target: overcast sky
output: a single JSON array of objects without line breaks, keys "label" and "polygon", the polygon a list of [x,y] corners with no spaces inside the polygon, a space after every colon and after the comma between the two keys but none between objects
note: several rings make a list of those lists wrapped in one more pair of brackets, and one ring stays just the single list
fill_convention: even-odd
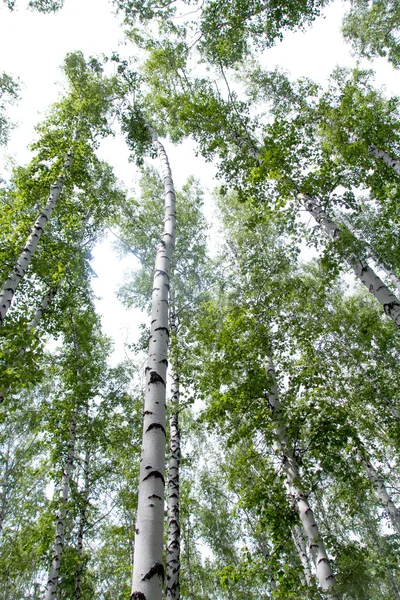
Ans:
[{"label": "overcast sky", "polygon": [[[30,156],[28,146],[34,137],[33,126],[41,120],[48,106],[57,99],[62,78],[60,67],[67,52],[81,50],[85,55],[108,54],[116,50],[123,54],[129,54],[129,46],[122,45],[123,32],[108,0],[66,0],[63,10],[54,15],[45,15],[25,10],[26,0],[18,0],[18,9],[11,13],[1,4],[0,9],[0,70],[18,76],[23,84],[21,101],[11,112],[11,117],[20,124],[13,133],[7,151],[17,163],[27,162]],[[293,77],[307,76],[323,84],[335,66],[356,66],[349,48],[343,43],[340,30],[344,4],[340,0],[336,0],[306,33],[287,33],[283,42],[263,54],[263,65],[271,69],[278,65],[289,71]],[[111,254],[109,241],[99,245],[94,254],[93,268],[99,277],[93,281],[95,293],[104,299],[97,304],[102,315],[105,332],[114,338],[117,348],[116,357],[123,358],[125,341],[133,341],[139,317],[137,312],[124,310],[115,298],[115,291],[123,279],[122,271],[135,264],[129,258],[121,263]],[[176,148],[166,143],[175,182],[180,187],[192,173],[201,180],[207,189],[207,213],[210,214],[210,193],[214,183],[215,169],[194,155],[193,144],[188,142]],[[129,190],[133,187],[138,175],[130,162],[123,138],[118,138],[101,145],[101,156],[113,165],[117,176]],[[390,93],[400,93],[399,76],[384,59],[379,59],[372,64],[377,71],[376,84],[386,85]],[[362,64],[371,68],[371,62]],[[3,164],[6,157],[2,154]]]}]

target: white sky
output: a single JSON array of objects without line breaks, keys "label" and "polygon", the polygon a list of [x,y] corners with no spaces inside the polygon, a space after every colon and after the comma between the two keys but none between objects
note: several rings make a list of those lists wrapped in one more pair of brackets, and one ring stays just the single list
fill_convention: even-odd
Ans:
[{"label": "white sky", "polygon": [[[11,14],[2,3],[0,9],[0,70],[20,77],[23,84],[22,99],[9,115],[20,124],[13,133],[7,151],[17,163],[28,162],[30,155],[28,146],[34,137],[33,127],[42,117],[47,108],[57,97],[62,76],[59,69],[67,52],[81,50],[85,55],[108,54],[116,50],[122,54],[129,53],[129,48],[119,44],[124,34],[108,0],[65,0],[65,7],[56,15],[45,15],[25,10],[27,0],[17,0],[18,8]],[[322,84],[336,66],[355,66],[355,61],[341,37],[340,29],[344,4],[337,0],[324,11],[325,18],[319,19],[307,33],[287,33],[283,42],[263,54],[263,65],[271,69],[278,65],[289,71],[293,77],[308,76]],[[123,278],[123,270],[133,265],[132,260],[118,261],[110,249],[110,242],[100,243],[94,253],[93,268],[99,277],[93,281],[95,293],[103,298],[98,304],[98,309],[102,315],[104,331],[115,339],[118,360],[124,356],[124,341],[135,341],[137,324],[140,319],[137,311],[125,311],[115,297],[115,292]],[[180,187],[192,173],[199,178],[210,192],[214,184],[214,168],[193,153],[193,144],[187,142],[178,147],[166,143],[175,182]],[[114,166],[116,174],[129,190],[133,187],[137,176],[134,166],[128,162],[128,153],[123,139],[119,138],[103,143],[100,155]],[[399,76],[384,59],[379,59],[372,64],[377,71],[376,84],[386,85],[390,93],[400,93]],[[206,213],[210,213],[209,193]],[[3,171],[6,158],[0,154],[3,165]],[[371,67],[366,61],[362,66]]]}]

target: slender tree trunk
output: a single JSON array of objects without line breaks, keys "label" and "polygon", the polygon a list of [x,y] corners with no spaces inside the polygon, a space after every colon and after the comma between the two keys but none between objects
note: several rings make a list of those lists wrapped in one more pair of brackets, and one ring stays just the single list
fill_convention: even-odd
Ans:
[{"label": "slender tree trunk", "polygon": [[395,531],[400,535],[400,514],[389,494],[384,483],[380,478],[377,472],[369,460],[364,453],[361,453],[361,460],[368,478],[374,489],[376,497],[384,508],[388,516]]},{"label": "slender tree trunk", "polygon": [[84,486],[83,493],[81,498],[80,517],[77,544],[77,551],[79,562],[76,572],[75,579],[75,592],[74,596],[75,600],[80,600],[82,593],[83,557],[83,542],[84,534],[87,524],[87,511],[90,489],[90,453],[88,448],[85,453],[83,468],[84,474]]},{"label": "slender tree trunk", "polygon": [[292,529],[292,533],[295,545],[303,570],[304,574],[304,578],[306,586],[310,587],[312,583],[312,574],[311,567],[302,530],[299,525],[294,525]]},{"label": "slender tree trunk", "polygon": [[187,573],[189,586],[189,590],[190,600],[194,600],[194,588],[192,572],[191,566],[190,547],[190,516],[188,516],[187,523],[188,523],[187,534],[185,537],[185,549],[187,565]]},{"label": "slender tree trunk", "polygon": [[[358,278],[368,290],[380,303],[383,307],[384,311],[395,323],[400,329],[400,301],[391,291],[369,266],[365,261],[354,255],[351,255],[346,259]],[[336,239],[340,236],[341,232],[340,228],[337,223],[330,218],[315,199],[305,195],[301,195],[305,208],[314,217],[317,222],[331,239]],[[261,153],[257,147],[252,144],[251,140],[247,141],[241,136],[235,134],[234,138],[236,142],[240,147],[247,148],[249,155],[256,159],[259,164],[262,164],[262,158]],[[391,165],[400,175],[400,162],[392,159],[383,151],[379,151],[383,155],[378,155],[389,164],[388,160],[392,161]],[[384,158],[385,154],[389,159]]]},{"label": "slender tree trunk", "polygon": [[375,157],[381,159],[386,164],[390,167],[400,176],[400,160],[395,159],[388,154],[385,150],[380,149],[373,144],[371,144],[368,149],[370,153]]},{"label": "slender tree trunk", "polygon": [[176,213],[175,208],[175,193],[167,155],[155,132],[149,127],[153,142],[160,159],[165,191],[165,230],[160,243],[157,248],[153,284],[151,329],[148,359],[146,370],[146,380],[141,461],[140,467],[138,507],[135,535],[134,563],[131,600],[161,600],[164,577],[164,569],[162,561],[164,508],[165,467],[166,381],[169,335],[168,325],[169,275],[175,240]]},{"label": "slender tree trunk", "polygon": [[52,186],[46,206],[37,218],[30,235],[26,242],[25,246],[21,253],[8,278],[4,284],[0,292],[0,323],[2,323],[7,313],[16,290],[20,282],[24,276],[37,247],[46,225],[50,218],[54,208],[63,188],[65,178],[65,174],[71,167],[73,158],[72,153],[68,153],[64,166],[64,173]]},{"label": "slender tree trunk", "polygon": [[[385,274],[392,282],[394,284],[398,291],[400,291],[400,280],[392,270],[372,251],[368,244],[366,244],[367,249],[370,257],[375,263],[378,269],[382,270]],[[363,241],[361,237],[354,228],[347,217],[341,213],[340,218],[352,234],[359,239]]]},{"label": "slender tree trunk", "polygon": [[[400,301],[393,293],[368,265],[364,260],[359,258],[352,253],[346,260],[353,270],[358,278],[368,290],[380,303],[383,307],[384,311],[395,323],[400,328]],[[341,232],[339,225],[329,217],[314,199],[307,196],[303,196],[303,200],[304,206],[330,238],[334,240],[340,236]]]},{"label": "slender tree trunk", "polygon": [[42,319],[43,315],[50,305],[54,299],[58,291],[60,283],[58,285],[50,288],[43,298],[40,304],[35,313],[34,317],[27,328],[31,331],[37,327]]},{"label": "slender tree trunk", "polygon": [[[180,596],[180,529],[179,510],[180,496],[179,483],[181,452],[181,448],[179,424],[179,397],[180,393],[179,382],[179,371],[176,354],[172,350],[171,354],[172,378],[171,398],[170,431],[169,465],[168,476],[168,497],[167,504],[168,538],[166,552],[166,600],[179,600]],[[172,291],[171,293],[170,322],[171,338],[176,341],[177,329],[176,325],[175,308]]]},{"label": "slender tree trunk", "polygon": [[45,600],[54,600],[56,595],[60,569],[61,559],[64,544],[65,524],[67,509],[67,505],[70,489],[70,483],[73,467],[75,455],[77,416],[78,412],[76,407],[70,420],[68,451],[63,473],[60,494],[60,507],[57,516],[56,530],[53,549],[53,553],[48,578],[45,595]]},{"label": "slender tree trunk", "polygon": [[281,405],[279,399],[274,365],[270,357],[265,368],[271,383],[268,395],[268,401],[276,424],[275,431],[278,443],[283,456],[283,463],[286,479],[287,488],[292,502],[296,505],[300,520],[308,540],[310,551],[315,561],[318,584],[323,589],[330,600],[340,600],[340,596],[334,590],[336,581],[325,546],[312,510],[308,501],[307,496],[301,489],[301,479],[297,461],[286,433],[286,426],[283,421]]},{"label": "slender tree trunk", "polygon": [[272,591],[277,589],[277,583],[270,566],[270,554],[267,543],[265,534],[263,532],[260,536],[260,549],[263,556],[266,562],[267,569],[270,580],[270,587]]}]

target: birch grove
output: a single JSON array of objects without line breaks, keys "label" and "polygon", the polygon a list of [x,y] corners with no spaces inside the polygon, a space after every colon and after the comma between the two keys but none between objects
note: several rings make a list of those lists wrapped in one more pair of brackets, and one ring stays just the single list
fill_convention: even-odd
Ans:
[{"label": "birch grove", "polygon": [[[285,44],[302,36],[332,19],[330,2],[286,0],[280,4],[230,0],[194,2],[189,11],[181,3],[115,0],[102,55],[85,57],[80,50],[66,55],[60,76],[66,87],[37,128],[28,164],[5,160],[0,189],[0,453],[0,597],[4,600],[28,598],[98,600],[198,600],[345,599],[391,600],[399,598],[400,383],[399,210],[400,98],[377,86],[373,72],[355,63],[312,81],[313,70],[294,80],[282,59]],[[394,2],[363,6],[356,0],[344,20],[344,34],[362,56],[386,56],[395,69],[400,65]],[[13,143],[14,112],[7,110],[19,94],[18,74],[0,74],[0,144]],[[32,57],[38,57],[29,32],[39,33],[49,11],[63,24],[63,1],[32,0],[28,7],[40,13],[26,34]],[[168,140],[171,156],[189,177],[176,191],[162,138]],[[17,2],[4,0],[0,22],[17,23],[24,11],[13,11]],[[110,48],[114,18],[125,21],[118,52]],[[126,319],[115,303],[104,309],[114,291],[128,312]],[[92,23],[81,14],[86,43],[91,46]],[[274,45],[278,66],[272,70],[264,66]],[[47,84],[47,58],[38,61]],[[158,155],[161,175],[149,164]],[[114,244],[121,260],[111,263]],[[102,322],[116,342],[103,334]],[[114,271],[101,283],[105,268]],[[64,53],[62,35],[56,47]]]}]

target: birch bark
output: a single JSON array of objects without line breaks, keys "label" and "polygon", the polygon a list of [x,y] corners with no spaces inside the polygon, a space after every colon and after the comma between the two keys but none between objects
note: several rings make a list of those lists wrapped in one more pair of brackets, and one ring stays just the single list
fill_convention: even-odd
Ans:
[{"label": "birch bark", "polygon": [[[168,536],[166,552],[166,600],[179,600],[180,596],[180,531],[179,508],[180,503],[179,490],[180,461],[181,457],[181,448],[179,424],[179,397],[180,393],[179,382],[180,380],[176,354],[172,356],[171,364],[173,369],[171,395],[170,436],[168,482],[167,518],[168,522]],[[177,332],[175,310],[172,291],[171,293],[170,326],[172,339],[176,339]]]},{"label": "birch bark", "polygon": [[361,455],[361,460],[368,478],[371,483],[372,484],[377,498],[384,508],[390,520],[395,531],[400,535],[400,515],[386,488],[386,487],[368,458],[364,455]]},{"label": "birch bark", "polygon": [[161,600],[164,577],[164,568],[162,562],[165,472],[166,381],[168,346],[169,341],[168,318],[169,287],[170,281],[169,272],[174,249],[176,220],[175,201],[175,193],[168,159],[164,148],[158,140],[156,132],[147,126],[160,159],[165,193],[165,213],[164,222],[165,230],[160,243],[157,248],[153,283],[151,329],[146,375],[141,464],[140,465],[138,506],[135,536],[134,562],[131,600]]},{"label": "birch bark", "polygon": [[[383,307],[384,311],[395,323],[400,329],[400,301],[393,293],[375,273],[363,259],[359,258],[352,253],[346,260],[353,270],[358,278],[368,290],[380,303]],[[303,203],[307,211],[314,217],[317,222],[329,237],[334,240],[340,236],[341,232],[339,225],[329,217],[314,199],[307,196],[302,196]]]},{"label": "birch bark", "polygon": [[53,554],[51,562],[45,594],[45,600],[53,600],[56,596],[62,553],[64,544],[65,524],[67,509],[67,504],[69,496],[71,475],[74,463],[76,440],[77,414],[79,414],[76,407],[71,418],[69,433],[69,439],[67,456],[63,473],[60,494],[60,507],[57,516],[56,530],[53,548]]},{"label": "birch bark", "polygon": [[306,586],[310,587],[312,583],[312,574],[311,567],[309,559],[307,552],[306,545],[302,531],[299,525],[295,525],[292,529],[292,533],[296,549],[303,569],[305,581]]},{"label": "birch bark", "polygon": [[90,472],[90,453],[87,449],[85,453],[83,468],[84,472],[84,485],[83,494],[81,500],[82,504],[80,510],[80,517],[77,542],[77,551],[79,562],[76,572],[75,581],[75,591],[74,596],[75,600],[80,600],[82,593],[82,586],[83,564],[82,558],[83,552],[83,542],[84,534],[87,523],[87,511],[90,489],[90,480],[89,476]]},{"label": "birch bark", "polygon": [[[367,246],[370,258],[374,261],[377,267],[382,270],[395,286],[399,292],[400,290],[400,279],[396,275],[376,254]],[[347,218],[343,215],[341,215],[341,219],[349,230],[357,239],[361,239],[357,232],[354,229],[352,225]]]},{"label": "birch bark", "polygon": [[395,171],[400,176],[400,160],[395,159],[388,154],[385,150],[380,149],[373,144],[371,144],[368,149],[370,153],[375,157],[381,160]]},{"label": "birch bark", "polygon": [[71,151],[67,156],[64,166],[64,172],[52,186],[47,203],[45,207],[36,220],[30,235],[26,242],[25,246],[21,253],[8,278],[4,284],[0,292],[0,324],[3,322],[9,308],[18,285],[25,275],[26,271],[35,252],[46,225],[50,218],[54,208],[63,188],[66,174],[71,167],[73,158]]},{"label": "birch bark", "polygon": [[326,550],[324,542],[320,534],[318,526],[306,495],[301,488],[301,479],[297,462],[286,432],[286,427],[282,415],[282,410],[279,398],[275,370],[272,358],[267,358],[266,372],[271,382],[270,390],[268,394],[268,402],[273,414],[276,425],[275,430],[278,445],[283,456],[283,464],[288,492],[298,511],[299,517],[309,543],[309,549],[315,561],[318,584],[326,593],[327,597],[331,600],[342,600],[335,590],[336,580]]},{"label": "birch bark", "polygon": [[[391,291],[369,266],[365,261],[354,255],[350,255],[347,260],[357,277],[374,297],[378,300],[383,307],[384,311],[395,323],[400,329],[400,301]],[[341,230],[337,223],[330,218],[314,199],[308,196],[301,195],[305,208],[314,218],[331,239],[336,239],[340,236]],[[261,152],[240,136],[235,136],[235,140],[239,146],[248,148],[250,156],[256,159],[260,165],[262,162]]]}]

